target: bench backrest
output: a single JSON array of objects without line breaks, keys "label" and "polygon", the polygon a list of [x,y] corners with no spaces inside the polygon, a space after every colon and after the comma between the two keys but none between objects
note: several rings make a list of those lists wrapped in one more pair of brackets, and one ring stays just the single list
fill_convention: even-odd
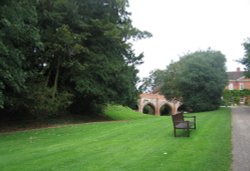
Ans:
[{"label": "bench backrest", "polygon": [[177,124],[179,123],[177,122],[184,121],[184,119],[183,112],[179,112],[173,115],[171,115],[172,117],[172,119],[174,126]]}]

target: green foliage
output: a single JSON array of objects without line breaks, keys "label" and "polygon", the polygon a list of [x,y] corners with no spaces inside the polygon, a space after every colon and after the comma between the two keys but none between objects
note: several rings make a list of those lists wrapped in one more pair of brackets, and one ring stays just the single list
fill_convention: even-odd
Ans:
[{"label": "green foliage", "polygon": [[25,108],[33,114],[38,115],[46,115],[58,112],[64,110],[70,105],[70,111],[80,113],[96,113],[101,111],[105,103],[117,103],[132,106],[136,104],[137,91],[135,86],[138,80],[136,66],[142,63],[143,54],[135,55],[131,43],[127,40],[146,38],[152,35],[145,31],[141,31],[133,27],[129,12],[127,12],[128,0],[105,1],[95,0],[41,0],[37,1],[23,0],[11,1],[1,1],[0,12],[0,57],[1,61],[0,66],[0,108],[4,108],[8,111],[20,111]]},{"label": "green foliage", "polygon": [[225,69],[225,59],[224,55],[217,51],[208,50],[206,51],[198,51],[181,57],[179,62],[173,63],[168,66],[166,72],[165,77],[164,84],[161,89],[161,91],[167,99],[176,99],[183,100],[185,106],[187,110],[191,112],[198,111],[202,111],[213,110],[218,108],[220,104],[223,91],[227,83],[227,75]]},{"label": "green foliage", "polygon": [[[18,132],[14,133],[0,135],[0,152],[1,170],[6,170],[10,171],[19,170],[31,171],[38,170],[67,170],[76,171],[80,170],[89,171],[112,170],[128,170],[145,171],[143,170],[170,171],[226,171],[230,170],[232,160],[231,129],[231,118],[230,109],[225,108],[213,112],[199,113],[195,114],[199,125],[197,130],[191,131],[191,136],[188,138],[175,138],[173,134],[171,118],[169,116],[159,117],[148,117],[144,119],[139,119],[120,122],[115,122],[80,124],[65,126],[58,128],[52,128]],[[115,108],[114,111],[117,110],[117,114],[121,112],[126,116],[126,109]]]},{"label": "green foliage", "polygon": [[[126,12],[127,1],[109,1],[105,2],[99,1],[84,1],[76,0],[74,1],[54,1],[53,3],[49,1],[43,1],[39,7],[40,25],[43,29],[42,38],[44,41],[46,53],[46,62],[49,66],[44,68],[45,74],[48,78],[48,85],[54,88],[54,94],[61,89],[69,89],[75,96],[71,109],[72,112],[82,113],[83,112],[98,112],[90,108],[101,108],[103,104],[112,102],[129,105],[136,104],[136,97],[137,93],[135,85],[138,79],[136,76],[137,72],[135,66],[141,63],[143,55],[135,56],[131,48],[131,44],[126,41],[130,38],[140,38],[145,32],[141,32],[133,27],[129,18],[129,13]],[[68,15],[64,15],[65,11]],[[49,20],[51,24],[47,24]],[[86,10],[81,10],[83,8]]]},{"label": "green foliage", "polygon": [[225,105],[238,104],[240,103],[240,99],[241,97],[245,97],[250,96],[250,90],[245,89],[243,90],[224,90],[223,95],[223,100],[225,104]]},{"label": "green foliage", "polygon": [[4,103],[8,103],[7,101],[10,97],[14,96],[18,96],[25,88],[25,81],[27,77],[27,73],[25,69],[27,57],[32,52],[28,52],[32,47],[36,47],[41,43],[40,40],[39,31],[36,26],[37,22],[37,15],[34,4],[28,0],[19,0],[17,1],[12,0],[8,1],[3,1],[0,7],[0,59],[1,63],[0,64],[0,108],[4,108]]},{"label": "green foliage", "polygon": [[4,87],[3,82],[0,82],[0,109],[3,108],[4,104],[4,100],[3,91]]},{"label": "green foliage", "polygon": [[141,80],[141,84],[139,88],[139,91],[142,92],[151,92],[155,90],[160,88],[163,84],[164,80],[165,72],[166,71],[158,69],[153,71],[152,70],[149,74],[149,77],[146,77]]},{"label": "green foliage", "polygon": [[244,57],[238,61],[242,64],[245,65],[245,69],[246,69],[245,75],[248,77],[250,77],[250,39],[248,38],[243,44],[245,52]]},{"label": "green foliage", "polygon": [[[73,99],[73,95],[68,93],[69,92],[61,92],[53,99],[51,96],[53,90],[51,88],[39,86],[36,88],[33,86],[31,90],[27,95],[27,97],[23,100],[26,100],[30,106],[27,106],[27,109],[31,114],[41,118],[47,116],[53,115],[62,114],[66,112],[67,107],[69,107],[72,102],[71,101],[72,97]],[[33,100],[36,99],[35,101]]]}]

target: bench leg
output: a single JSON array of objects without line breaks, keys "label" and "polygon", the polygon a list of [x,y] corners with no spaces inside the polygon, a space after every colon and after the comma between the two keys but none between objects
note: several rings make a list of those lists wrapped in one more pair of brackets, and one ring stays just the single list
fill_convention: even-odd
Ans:
[{"label": "bench leg", "polygon": [[190,137],[190,131],[188,127],[187,130],[187,137]]}]

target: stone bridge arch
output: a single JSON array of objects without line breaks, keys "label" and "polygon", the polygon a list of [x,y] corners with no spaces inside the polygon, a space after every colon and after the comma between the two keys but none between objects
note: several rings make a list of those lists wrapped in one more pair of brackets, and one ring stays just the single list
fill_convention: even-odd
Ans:
[{"label": "stone bridge arch", "polygon": [[162,104],[160,108],[160,115],[167,115],[171,114],[172,110],[171,106],[167,103],[163,104]]},{"label": "stone bridge arch", "polygon": [[156,109],[155,105],[150,102],[146,102],[148,103],[145,103],[142,109],[142,113],[144,113],[146,106],[150,107],[151,110],[152,110],[152,113],[151,112],[151,111],[148,111],[150,113],[146,113],[148,114],[155,114],[156,113]]},{"label": "stone bridge arch", "polygon": [[143,109],[147,104],[151,104],[154,108],[155,110],[154,114],[158,116],[160,116],[161,115],[160,110],[162,106],[166,105],[170,107],[171,111],[170,113],[172,114],[177,112],[178,108],[182,105],[182,103],[178,101],[173,102],[166,99],[163,95],[156,93],[157,94],[149,93],[142,93],[144,94],[140,94],[138,101],[138,111],[142,113],[143,113]]}]

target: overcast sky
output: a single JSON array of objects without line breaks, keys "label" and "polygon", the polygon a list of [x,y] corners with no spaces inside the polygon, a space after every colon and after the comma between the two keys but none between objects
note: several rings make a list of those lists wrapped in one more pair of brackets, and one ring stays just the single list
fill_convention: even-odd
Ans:
[{"label": "overcast sky", "polygon": [[150,71],[156,69],[165,69],[166,67],[171,61],[178,61],[179,57],[189,52],[193,52],[197,50],[206,50],[210,47],[214,50],[219,50],[226,56],[227,60],[226,64],[228,71],[235,71],[237,67],[244,68],[240,64],[234,61],[244,56],[244,49],[242,44],[250,34],[250,0],[129,0],[130,6],[129,11],[133,13],[131,17],[134,26],[142,30],[146,30],[152,33],[153,37],[149,39],[140,40],[134,43],[134,48],[136,53],[144,52],[144,64],[138,67],[140,71],[139,75],[141,78],[147,76]]}]

